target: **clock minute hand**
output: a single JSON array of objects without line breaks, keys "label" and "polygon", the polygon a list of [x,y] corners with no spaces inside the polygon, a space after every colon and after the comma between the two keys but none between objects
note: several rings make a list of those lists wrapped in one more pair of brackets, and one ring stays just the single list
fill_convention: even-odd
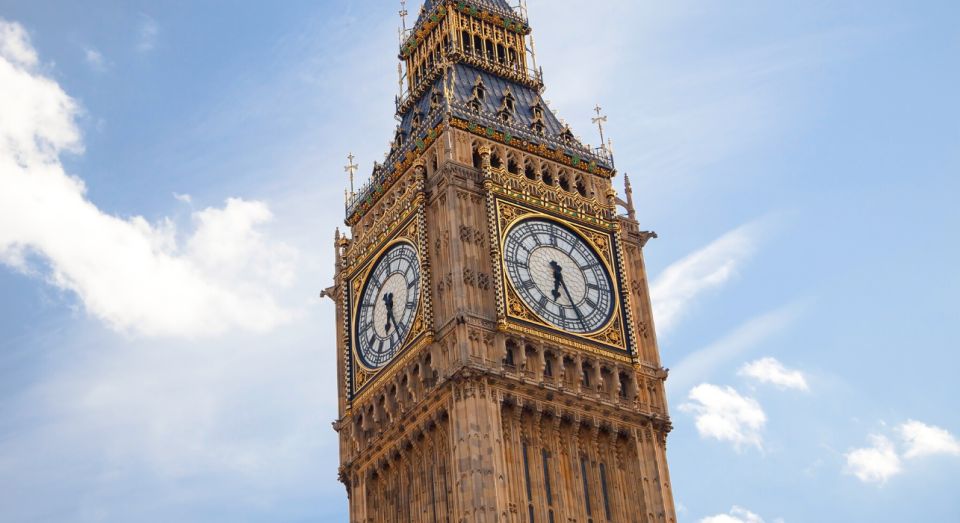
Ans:
[{"label": "clock minute hand", "polygon": [[583,329],[587,331],[587,328],[582,314],[576,304],[575,304],[571,294],[565,283],[561,279],[561,286],[566,294],[570,302],[571,306],[574,310]]}]

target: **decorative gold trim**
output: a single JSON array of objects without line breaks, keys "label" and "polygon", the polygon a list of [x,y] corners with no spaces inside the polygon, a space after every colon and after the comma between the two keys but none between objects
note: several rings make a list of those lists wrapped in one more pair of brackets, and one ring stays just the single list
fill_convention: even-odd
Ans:
[{"label": "decorative gold trim", "polygon": [[614,253],[616,228],[608,232],[524,207],[517,203],[493,197],[493,205],[496,215],[492,221],[498,230],[494,231],[498,241],[497,256],[499,293],[497,298],[504,303],[498,305],[498,312],[501,316],[501,326],[510,326],[510,320],[520,321],[557,332],[564,332],[542,317],[521,298],[507,275],[504,251],[504,244],[510,231],[519,224],[529,219],[541,219],[553,222],[566,227],[581,237],[598,256],[612,282],[613,310],[609,319],[601,328],[594,332],[581,334],[563,333],[569,336],[577,336],[619,351],[628,352],[627,335],[624,329],[620,275],[616,269],[617,261]]},{"label": "decorative gold trim", "polygon": [[[345,295],[352,307],[346,308],[347,317],[344,327],[348,330],[344,339],[350,341],[344,349],[353,369],[353,380],[348,376],[345,384],[348,398],[353,397],[347,403],[348,408],[361,399],[371,383],[392,375],[396,367],[434,340],[433,325],[429,254],[426,249],[424,177],[425,173],[415,167],[414,173],[417,177],[411,187],[397,198],[396,206],[405,206],[400,212],[389,212],[395,219],[387,221],[385,217],[376,223],[384,229],[372,231],[377,241],[368,241],[358,257],[358,248],[351,253],[355,257],[348,266],[352,272],[345,274],[345,281],[349,282]],[[359,296],[376,263],[388,250],[401,243],[409,245],[416,251],[420,267],[421,283],[419,300],[411,329],[394,359],[378,369],[367,367],[357,353],[355,336]],[[411,199],[405,197],[415,190],[416,196]],[[386,235],[385,230],[393,231]]]},{"label": "decorative gold trim", "polygon": [[[355,293],[351,296],[353,307],[351,311],[351,320],[350,324],[353,358],[358,370],[362,369],[371,375],[378,373],[389,364],[389,362],[381,367],[371,367],[365,364],[362,359],[357,353],[356,324],[360,306],[359,298],[369,282],[370,274],[384,255],[391,249],[399,245],[409,245],[417,254],[419,267],[418,272],[422,269],[422,254],[416,244],[412,243],[405,235],[398,235],[395,239],[384,245],[359,274],[354,277],[354,283]],[[397,350],[398,355],[406,350],[408,340],[413,340],[423,332],[423,282],[419,282],[421,290],[417,303],[417,307],[410,331],[401,343],[401,348]]]}]

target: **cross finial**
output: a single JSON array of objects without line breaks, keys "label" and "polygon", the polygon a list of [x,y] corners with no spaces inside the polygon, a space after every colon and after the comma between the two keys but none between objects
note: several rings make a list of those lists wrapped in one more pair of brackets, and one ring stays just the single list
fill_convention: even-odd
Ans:
[{"label": "cross finial", "polygon": [[603,109],[598,105],[594,108],[594,112],[598,115],[594,119],[593,117],[592,122],[598,126],[600,134],[600,138],[601,148],[606,151],[607,149],[606,141],[604,135],[603,124],[607,122],[607,116],[603,115],[602,114]]},{"label": "cross finial", "polygon": [[350,195],[355,194],[354,187],[354,177],[355,173],[360,167],[354,163],[355,157],[351,152],[348,156],[349,164],[343,168],[347,172],[349,176],[350,184]]},{"label": "cross finial", "polygon": [[402,22],[402,30],[406,33],[406,18],[409,13],[406,8],[406,0],[400,0],[401,8],[399,12]]}]

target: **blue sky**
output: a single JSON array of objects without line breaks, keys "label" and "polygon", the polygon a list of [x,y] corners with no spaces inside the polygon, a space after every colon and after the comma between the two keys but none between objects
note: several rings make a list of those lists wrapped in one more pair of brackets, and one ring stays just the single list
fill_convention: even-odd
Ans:
[{"label": "blue sky", "polygon": [[[345,157],[352,150],[368,173],[392,137],[397,21],[395,2],[89,2],[0,0],[0,408],[0,520],[22,522],[346,521],[344,489],[337,483],[336,403],[332,306],[316,297],[331,281],[333,229],[341,224]],[[618,169],[631,175],[642,225],[661,234],[646,250],[675,428],[668,442],[671,471],[682,522],[960,521],[960,452],[958,296],[960,160],[960,4],[944,1],[673,2],[530,0],[531,17],[552,107],[588,141],[595,141],[591,109],[599,102],[609,116]]]}]

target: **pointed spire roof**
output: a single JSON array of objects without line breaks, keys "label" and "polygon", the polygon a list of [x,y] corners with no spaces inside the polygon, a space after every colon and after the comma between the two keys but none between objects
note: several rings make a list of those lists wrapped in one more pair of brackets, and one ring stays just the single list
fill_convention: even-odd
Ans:
[{"label": "pointed spire roof", "polygon": [[[511,12],[515,11],[506,0],[468,0],[467,3],[476,5],[478,7],[488,7],[496,9],[503,9]],[[429,11],[436,5],[441,3],[445,0],[425,0],[424,5],[425,10]]]}]

